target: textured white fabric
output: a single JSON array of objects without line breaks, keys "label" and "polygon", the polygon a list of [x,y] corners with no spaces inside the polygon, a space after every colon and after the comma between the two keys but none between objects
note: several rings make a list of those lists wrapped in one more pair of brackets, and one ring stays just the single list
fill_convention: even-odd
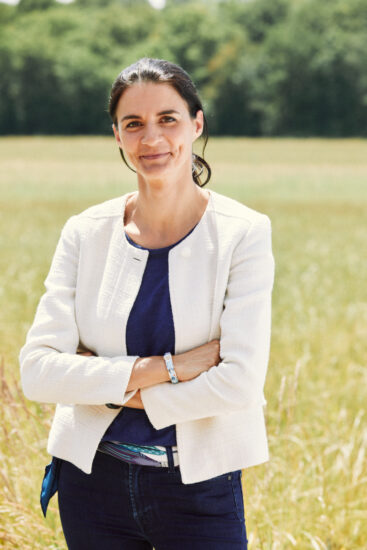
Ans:
[{"label": "textured white fabric", "polygon": [[[220,338],[220,363],[192,380],[175,384],[168,382],[141,389],[141,397],[148,417],[156,430],[176,423],[178,453],[183,483],[191,483],[267,461],[269,457],[263,406],[266,402],[263,391],[269,356],[271,327],[271,297],[274,279],[274,261],[271,242],[271,223],[267,216],[210,189],[210,198],[203,216],[192,232],[169,252],[169,284],[175,332],[175,353],[181,353],[216,338]],[[50,454],[68,460],[89,474],[100,439],[120,410],[106,408],[105,403],[124,404],[136,391],[125,392],[137,356],[126,356],[125,330],[129,314],[139,290],[149,252],[132,246],[125,238],[123,220],[127,194],[91,207],[68,219],[62,230],[45,284],[46,290],[40,300],[34,320],[19,356],[23,391],[28,399],[57,404],[47,448]],[[97,357],[86,357],[76,354],[79,345],[94,351]]]}]

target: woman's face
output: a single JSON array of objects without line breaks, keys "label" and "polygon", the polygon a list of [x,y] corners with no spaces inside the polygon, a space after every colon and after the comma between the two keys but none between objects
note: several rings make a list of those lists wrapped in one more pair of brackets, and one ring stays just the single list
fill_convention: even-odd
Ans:
[{"label": "woman's face", "polygon": [[195,119],[191,119],[187,104],[173,87],[166,83],[158,83],[144,82],[134,84],[125,91],[118,102],[116,113],[118,127],[113,126],[115,137],[119,147],[123,150],[126,159],[136,170],[138,174],[149,179],[158,179],[169,177],[170,173],[175,175],[188,173],[191,179],[192,155],[192,143],[201,135],[203,128],[203,111],[198,111]]}]

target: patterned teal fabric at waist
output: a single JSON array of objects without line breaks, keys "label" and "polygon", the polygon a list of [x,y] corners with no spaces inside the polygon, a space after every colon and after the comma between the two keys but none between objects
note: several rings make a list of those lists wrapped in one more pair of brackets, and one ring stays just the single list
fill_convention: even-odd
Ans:
[{"label": "patterned teal fabric at waist", "polygon": [[[130,444],[126,443],[107,441],[101,441],[99,445],[98,450],[115,457],[121,460],[135,464],[160,467],[168,465],[168,460],[167,453],[164,447],[156,446],[147,446]],[[171,446],[175,465],[178,465],[178,454],[176,446]]]}]

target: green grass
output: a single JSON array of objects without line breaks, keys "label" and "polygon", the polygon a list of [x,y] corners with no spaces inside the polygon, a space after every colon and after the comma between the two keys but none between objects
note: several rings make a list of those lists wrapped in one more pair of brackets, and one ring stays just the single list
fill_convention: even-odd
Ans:
[{"label": "green grass", "polygon": [[[244,470],[244,490],[246,523],[251,550],[286,550],[290,549],[351,550],[366,548],[367,535],[367,469],[366,465],[367,341],[367,140],[228,139],[209,140],[206,157],[214,170],[210,187],[269,215],[272,221],[276,276],[273,295],[273,325],[271,353],[265,393],[268,403],[266,413],[271,459],[268,463]],[[0,548],[65,549],[55,498],[51,501],[47,519],[43,519],[39,505],[39,491],[44,466],[50,460],[45,448],[54,406],[30,402],[23,398],[19,383],[18,354],[34,316],[61,227],[69,216],[89,206],[136,188],[135,177],[122,163],[113,138],[35,138],[0,138],[0,232],[1,248],[0,265],[2,388],[0,463]]]}]

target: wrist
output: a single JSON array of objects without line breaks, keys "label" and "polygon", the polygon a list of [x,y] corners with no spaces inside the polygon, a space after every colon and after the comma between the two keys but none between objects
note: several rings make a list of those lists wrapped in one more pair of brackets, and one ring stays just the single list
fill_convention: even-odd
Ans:
[{"label": "wrist", "polygon": [[172,353],[169,352],[165,353],[163,357],[165,361],[166,366],[170,379],[171,383],[175,383],[173,384],[179,383],[178,375],[177,374],[175,370],[175,367],[173,363],[173,359],[171,354]]},{"label": "wrist", "polygon": [[135,363],[130,381],[132,386],[127,388],[128,390],[141,389],[164,382],[170,381],[169,373],[168,373],[163,356],[151,356],[139,358]]},{"label": "wrist", "polygon": [[155,359],[158,360],[154,363],[155,367],[159,373],[160,378],[159,383],[166,382],[170,382],[170,376],[166,366],[166,363],[163,355],[159,356],[156,356]]}]

